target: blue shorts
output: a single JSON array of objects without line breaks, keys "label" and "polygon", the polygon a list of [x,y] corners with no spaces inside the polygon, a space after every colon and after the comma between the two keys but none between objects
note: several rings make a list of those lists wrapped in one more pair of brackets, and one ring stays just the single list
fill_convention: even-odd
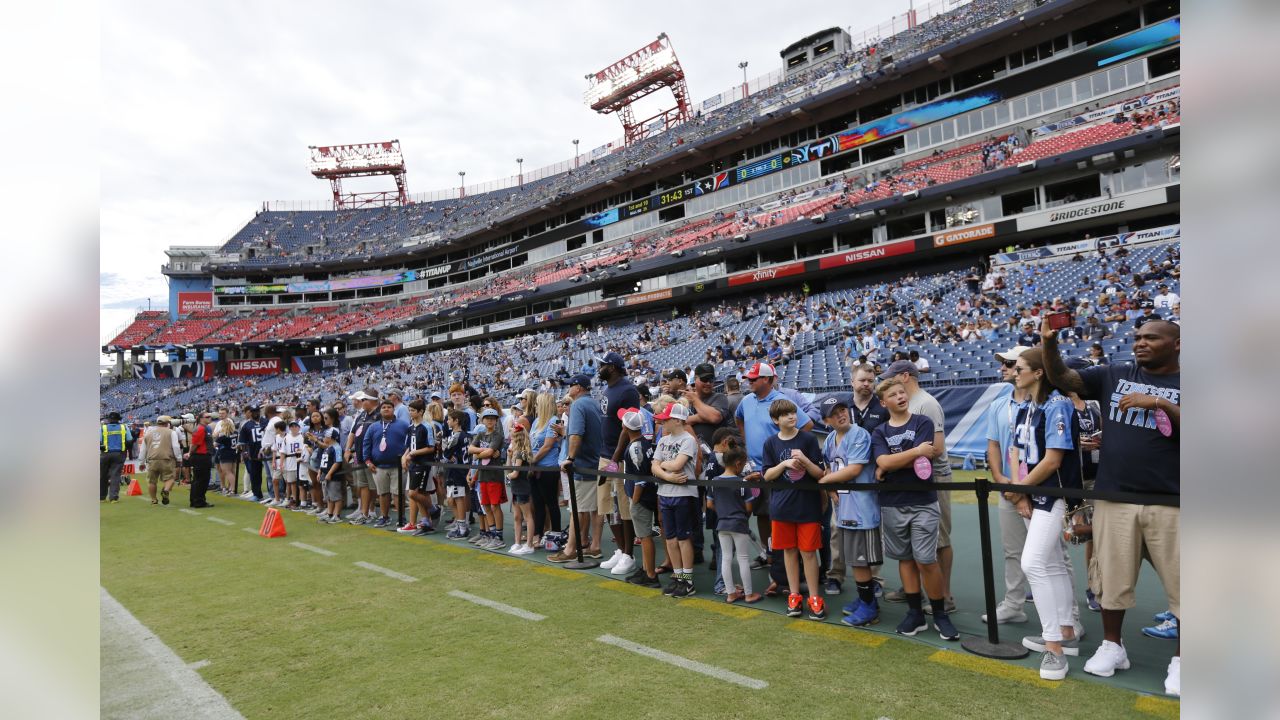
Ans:
[{"label": "blue shorts", "polygon": [[696,524],[696,504],[699,498],[683,496],[678,497],[658,496],[659,508],[663,532],[666,539],[686,540],[691,538]]}]

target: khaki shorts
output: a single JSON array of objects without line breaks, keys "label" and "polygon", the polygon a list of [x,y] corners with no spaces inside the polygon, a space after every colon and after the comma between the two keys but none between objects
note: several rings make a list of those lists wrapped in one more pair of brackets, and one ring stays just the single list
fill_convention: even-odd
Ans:
[{"label": "khaki shorts", "polygon": [[377,468],[372,472],[373,484],[375,490],[378,495],[399,495],[400,489],[400,469],[396,468]]},{"label": "khaki shorts", "polygon": [[[952,523],[951,500],[951,491],[937,490],[938,502],[941,516],[938,528],[937,548],[946,548],[951,546],[950,535]],[[948,473],[935,479],[938,482],[953,482],[952,474]]]},{"label": "khaki shorts", "polygon": [[595,477],[590,477],[586,480],[579,480],[575,478],[573,484],[575,494],[578,508],[578,512],[583,513],[597,511],[597,496],[602,493],[597,493],[597,481]]},{"label": "khaki shorts", "polygon": [[147,463],[147,479],[149,483],[166,483],[175,480],[176,462],[170,459],[159,459]]},{"label": "khaki shorts", "polygon": [[1127,610],[1136,606],[1135,589],[1143,558],[1151,563],[1161,580],[1166,593],[1170,612],[1180,619],[1180,551],[1179,540],[1180,508],[1163,506],[1119,503],[1096,500],[1093,522],[1094,555],[1097,560],[1101,577],[1102,607],[1107,610]]},{"label": "khaki shorts", "polygon": [[[606,481],[604,485],[598,485],[597,492],[597,502],[596,511],[603,516],[614,512],[614,500],[616,496],[618,512],[622,520],[632,520],[630,499],[625,492],[624,481],[620,478],[600,478]],[[599,466],[599,470],[604,470],[609,463],[607,459],[601,458]]]},{"label": "khaki shorts", "polygon": [[355,489],[372,488],[372,475],[366,466],[359,464],[353,463],[348,467],[352,485]]}]

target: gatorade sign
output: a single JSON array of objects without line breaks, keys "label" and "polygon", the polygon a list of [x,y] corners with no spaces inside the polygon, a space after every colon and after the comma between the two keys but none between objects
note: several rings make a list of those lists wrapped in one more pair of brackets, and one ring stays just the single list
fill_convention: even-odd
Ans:
[{"label": "gatorade sign", "polygon": [[265,375],[280,373],[280,358],[256,358],[254,359],[234,360],[228,361],[227,370],[227,375],[232,376]]}]

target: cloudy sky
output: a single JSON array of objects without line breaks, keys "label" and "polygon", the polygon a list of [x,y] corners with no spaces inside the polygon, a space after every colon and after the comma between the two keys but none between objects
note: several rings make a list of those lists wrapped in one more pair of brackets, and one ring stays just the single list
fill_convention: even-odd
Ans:
[{"label": "cloudy sky", "polygon": [[[329,187],[306,172],[307,146],[399,139],[406,157],[409,190],[415,194],[457,186],[457,171],[466,171],[468,184],[515,175],[518,156],[527,171],[573,157],[573,137],[584,151],[621,137],[618,119],[593,113],[583,104],[584,74],[601,69],[666,32],[681,60],[693,98],[698,102],[742,82],[738,62],[746,60],[751,78],[780,68],[779,51],[791,42],[826,27],[842,26],[858,35],[906,11],[909,1],[808,3],[802,12],[790,12],[776,2],[662,4],[645,13],[637,3],[561,2],[232,2],[215,3],[115,2],[102,15],[102,60],[100,334],[104,342],[150,300],[155,308],[167,308],[164,249],[173,244],[218,245],[233,235],[265,200],[325,201]],[[357,190],[392,188],[389,177],[348,186]]]}]

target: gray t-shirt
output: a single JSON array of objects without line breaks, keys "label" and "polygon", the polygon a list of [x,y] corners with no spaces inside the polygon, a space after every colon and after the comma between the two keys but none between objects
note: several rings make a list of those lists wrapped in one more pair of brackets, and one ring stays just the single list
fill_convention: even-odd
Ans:
[{"label": "gray t-shirt", "polygon": [[714,408],[720,412],[721,420],[719,424],[705,423],[699,423],[688,426],[690,430],[696,435],[698,439],[709,447],[713,446],[712,437],[717,429],[730,425],[734,421],[730,410],[727,395],[715,391],[711,396],[704,400],[703,403]]},{"label": "gray t-shirt", "polygon": [[[926,391],[921,389],[909,399],[908,409],[910,413],[922,415],[928,418],[933,422],[936,432],[940,431],[945,433],[945,419],[943,411],[936,398]],[[951,470],[948,455],[945,451],[932,461],[935,478],[942,474],[951,475]]]},{"label": "gray t-shirt", "polygon": [[[665,435],[659,440],[653,459],[654,465],[666,461],[675,459],[678,455],[685,455],[689,458],[682,470],[686,477],[691,479],[695,478],[697,454],[697,442],[693,433],[685,432],[678,435]],[[689,484],[683,485],[663,482],[659,484],[658,495],[668,497],[698,497],[698,486]]]}]

